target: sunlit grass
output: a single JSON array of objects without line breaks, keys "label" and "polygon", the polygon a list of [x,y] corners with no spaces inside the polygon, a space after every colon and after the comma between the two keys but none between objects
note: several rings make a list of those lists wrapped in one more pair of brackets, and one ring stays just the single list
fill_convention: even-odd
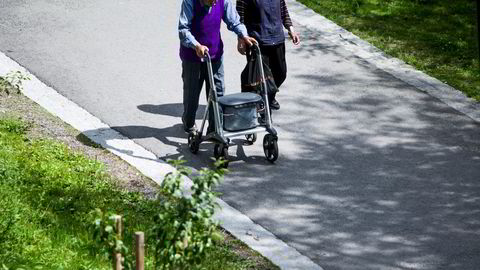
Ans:
[{"label": "sunlit grass", "polygon": [[452,0],[448,1],[434,0],[346,0],[342,1],[332,0],[298,0],[306,5],[389,54],[406,62],[467,94],[468,96],[480,101],[480,78],[476,30],[476,8],[475,1],[467,0]]}]

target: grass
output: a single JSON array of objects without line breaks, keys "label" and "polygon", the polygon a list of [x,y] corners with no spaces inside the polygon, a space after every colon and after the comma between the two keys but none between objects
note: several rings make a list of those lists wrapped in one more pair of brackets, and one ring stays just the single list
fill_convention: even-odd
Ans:
[{"label": "grass", "polygon": [[[153,225],[152,221],[158,202],[144,198],[140,193],[128,192],[116,187],[101,163],[89,159],[80,153],[74,153],[63,144],[49,139],[28,139],[26,132],[31,126],[18,119],[0,116],[0,268],[4,265],[11,269],[111,269],[111,262],[104,257],[97,254],[98,248],[92,240],[92,234],[89,226],[93,220],[92,211],[96,208],[121,214],[125,217],[125,236],[125,243],[132,248],[134,231],[145,231],[147,240],[147,254],[153,254],[153,239],[148,238],[149,228]],[[220,243],[208,256],[205,269],[255,269],[256,261],[237,254],[232,249],[246,249],[237,240],[231,240]],[[147,257],[146,267],[151,270],[153,258]],[[272,266],[264,269],[276,268]]]},{"label": "grass", "polygon": [[392,56],[398,58],[436,78],[456,88],[475,100],[480,101],[480,77],[476,30],[476,3],[472,0],[370,0],[298,0],[301,2],[341,26],[350,31]]}]

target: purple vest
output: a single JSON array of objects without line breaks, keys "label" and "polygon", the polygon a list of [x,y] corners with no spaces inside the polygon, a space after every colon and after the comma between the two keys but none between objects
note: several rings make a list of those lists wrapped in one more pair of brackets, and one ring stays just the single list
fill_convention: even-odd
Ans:
[{"label": "purple vest", "polygon": [[[220,59],[223,54],[223,44],[220,33],[220,27],[224,12],[224,0],[217,0],[216,4],[211,9],[209,14],[206,8],[199,2],[203,0],[194,0],[194,16],[192,20],[191,31],[192,34],[199,43],[208,47],[212,61]],[[197,62],[201,62],[194,49],[185,47],[180,44],[180,58],[184,61]]]}]

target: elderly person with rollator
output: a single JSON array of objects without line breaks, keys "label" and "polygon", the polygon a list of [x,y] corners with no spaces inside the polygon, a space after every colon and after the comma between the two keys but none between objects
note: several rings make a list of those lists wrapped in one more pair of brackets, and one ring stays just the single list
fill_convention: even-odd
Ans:
[{"label": "elderly person with rollator", "polygon": [[[231,0],[183,0],[179,20],[178,30],[181,44],[180,49],[180,57],[182,61],[183,97],[184,112],[182,117],[183,127],[186,132],[195,132],[196,128],[195,121],[196,113],[199,103],[199,97],[204,81],[206,84],[206,95],[208,100],[210,85],[206,62],[202,61],[207,51],[211,57],[214,79],[214,83],[219,97],[223,96],[224,88],[223,45],[220,32],[221,21],[223,20],[227,26],[228,30],[233,31],[238,37],[238,42],[245,46],[250,46],[256,42],[254,38],[249,37],[245,26],[240,22],[240,18]],[[209,108],[209,126],[206,133],[214,131],[213,109]]]},{"label": "elderly person with rollator", "polygon": [[[268,65],[272,73],[275,84],[278,89],[286,78],[287,68],[285,57],[285,39],[283,27],[287,29],[288,33],[291,38],[294,45],[298,45],[300,41],[298,34],[294,31],[292,22],[286,5],[285,0],[271,0],[267,1],[261,0],[236,0],[236,8],[240,16],[240,21],[246,25],[249,35],[254,38],[259,42],[261,53],[263,57],[263,61]],[[275,92],[269,98],[271,109],[279,109],[280,105],[275,98]],[[247,49],[246,43],[239,39],[238,48],[239,53],[245,54]]]}]

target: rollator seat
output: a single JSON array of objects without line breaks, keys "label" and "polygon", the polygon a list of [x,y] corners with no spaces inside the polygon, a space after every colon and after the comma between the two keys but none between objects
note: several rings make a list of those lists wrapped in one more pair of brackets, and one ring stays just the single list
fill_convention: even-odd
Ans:
[{"label": "rollator seat", "polygon": [[243,92],[245,93],[239,93],[227,95],[218,98],[218,102],[220,106],[221,118],[223,122],[223,126],[224,130],[231,131],[239,131],[254,128],[258,126],[257,105],[263,102],[262,97],[255,93]]},{"label": "rollator seat", "polygon": [[228,106],[236,106],[249,105],[252,103],[257,104],[262,101],[262,100],[261,96],[255,93],[249,92],[242,92],[244,93],[239,93],[226,95],[221,97],[219,97],[218,101],[223,107],[223,105]]}]

